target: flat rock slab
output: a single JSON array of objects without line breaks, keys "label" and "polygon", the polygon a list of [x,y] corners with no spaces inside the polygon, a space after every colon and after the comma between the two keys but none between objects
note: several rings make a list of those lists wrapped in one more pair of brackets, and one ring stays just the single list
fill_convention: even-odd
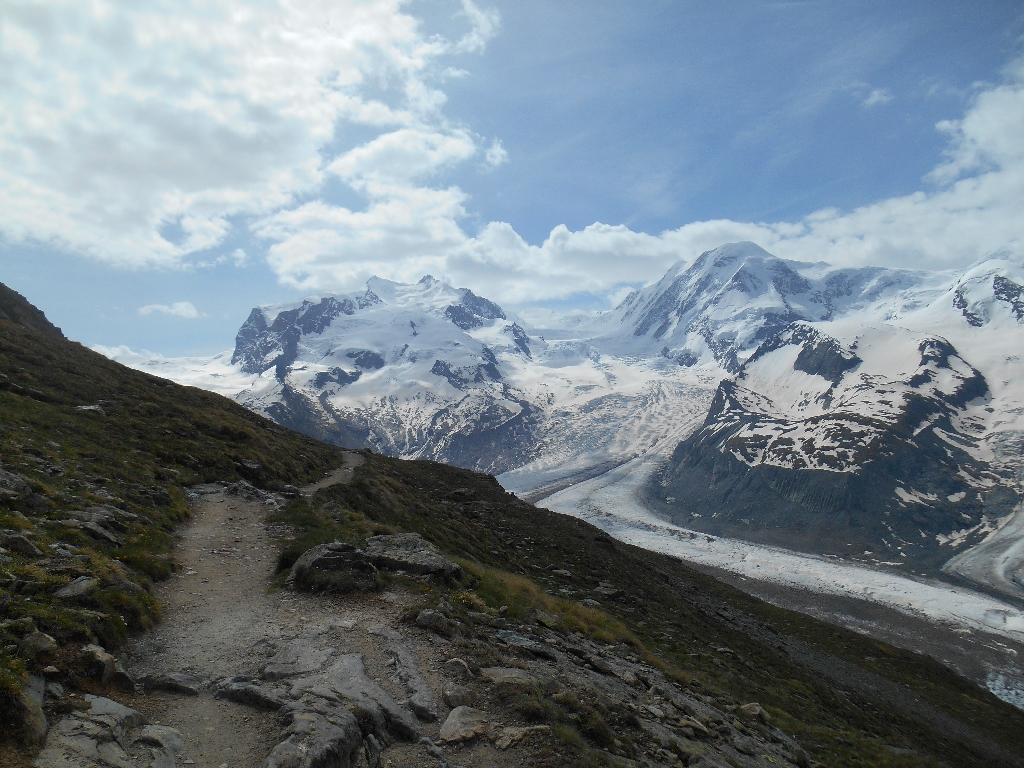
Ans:
[{"label": "flat rock slab", "polygon": [[182,749],[184,740],[180,732],[168,727],[146,725],[146,719],[140,712],[103,697],[87,695],[83,699],[90,707],[85,710],[76,710],[62,720],[50,731],[43,749],[33,763],[34,768],[95,768],[99,766],[115,768],[172,768],[175,764],[175,754]]},{"label": "flat rock slab", "polygon": [[139,681],[146,689],[167,691],[192,696],[200,695],[204,683],[194,676],[183,673],[159,673],[144,677]]},{"label": "flat rock slab", "polygon": [[481,668],[480,673],[482,677],[490,682],[501,684],[511,684],[530,685],[539,681],[535,676],[524,670],[516,668],[496,667]]},{"label": "flat rock slab", "polygon": [[341,654],[325,672],[293,680],[288,696],[294,700],[300,700],[307,695],[315,696],[327,702],[337,703],[346,708],[358,710],[373,721],[375,730],[383,735],[406,741],[416,741],[421,735],[420,727],[412,713],[398,705],[390,695],[367,675],[361,654]]},{"label": "flat rock slab", "polygon": [[327,661],[332,657],[336,649],[332,647],[322,647],[317,644],[318,633],[300,637],[284,648],[273,657],[264,669],[263,679],[267,681],[279,680],[311,673],[322,669]]},{"label": "flat rock slab", "polygon": [[456,577],[461,571],[460,566],[445,558],[438,548],[417,533],[403,533],[402,534],[373,536],[368,539],[365,551],[368,558],[378,567],[418,574],[439,574],[449,577]]},{"label": "flat rock slab", "polygon": [[467,706],[459,706],[452,710],[442,726],[439,735],[441,740],[447,743],[452,743],[471,740],[484,734],[486,730],[487,716],[483,711]]}]

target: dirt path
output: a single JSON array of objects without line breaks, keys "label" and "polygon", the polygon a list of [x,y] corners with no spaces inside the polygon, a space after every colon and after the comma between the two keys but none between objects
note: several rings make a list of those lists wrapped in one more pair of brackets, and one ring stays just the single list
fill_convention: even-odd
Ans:
[{"label": "dirt path", "polygon": [[[264,522],[269,506],[265,500],[232,495],[221,484],[196,488],[193,522],[180,529],[176,553],[181,568],[176,575],[159,586],[157,593],[164,609],[163,623],[139,639],[129,650],[129,671],[136,679],[156,673],[188,673],[204,681],[237,675],[257,675],[278,646],[316,625],[341,618],[345,612],[338,601],[269,589],[278,549]],[[211,768],[259,765],[279,739],[280,725],[276,715],[214,698],[206,692],[196,698],[173,693],[151,692],[125,701],[155,722],[176,728],[186,735],[186,745],[178,761]],[[333,483],[350,481],[355,467],[363,461],[361,455],[348,453],[344,465],[319,482],[302,489],[305,495]]]}]

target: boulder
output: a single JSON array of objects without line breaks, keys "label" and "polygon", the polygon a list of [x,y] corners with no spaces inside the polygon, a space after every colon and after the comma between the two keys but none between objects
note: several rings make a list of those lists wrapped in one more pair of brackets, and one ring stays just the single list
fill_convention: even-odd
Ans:
[{"label": "boulder", "polygon": [[0,468],[0,500],[7,500],[12,499],[29,490],[30,487],[26,479],[18,473]]},{"label": "boulder", "polygon": [[199,695],[204,685],[199,679],[187,674],[179,673],[159,673],[143,677],[140,681],[144,688],[151,690],[162,690],[192,696]]},{"label": "boulder", "polygon": [[349,544],[339,541],[318,545],[303,553],[294,564],[286,582],[295,588],[313,591],[329,591],[341,593],[372,591],[377,589],[376,569],[363,552]]},{"label": "boulder", "polygon": [[442,726],[439,735],[441,740],[447,743],[451,743],[471,740],[485,733],[487,720],[486,714],[482,711],[468,706],[459,706],[452,710]]},{"label": "boulder", "polygon": [[56,640],[51,636],[37,630],[24,637],[21,644],[24,652],[30,658],[54,653],[59,649]]},{"label": "boulder", "polygon": [[444,686],[442,693],[442,697],[446,705],[452,708],[456,708],[460,706],[472,705],[476,703],[478,699],[477,694],[471,689],[465,686],[455,683],[450,683]]},{"label": "boulder", "polygon": [[16,532],[6,531],[0,533],[0,545],[9,550],[17,553],[31,557],[40,557],[44,553],[24,535]]},{"label": "boulder", "polygon": [[416,624],[421,627],[443,634],[450,632],[453,626],[453,622],[437,610],[431,609],[423,609],[417,615],[416,620]]},{"label": "boulder", "polygon": [[495,740],[494,745],[498,750],[504,750],[516,744],[529,734],[534,733],[545,733],[550,731],[550,726],[542,725],[537,726],[523,727],[506,727],[502,729]]},{"label": "boulder", "polygon": [[27,743],[34,745],[41,745],[46,737],[48,729],[48,722],[43,710],[46,684],[43,678],[30,675],[26,684],[20,692],[18,704],[21,711],[21,718],[24,731],[24,738]]},{"label": "boulder", "polygon": [[417,533],[401,533],[403,534],[374,536],[368,539],[365,552],[370,561],[379,567],[394,570],[401,570],[416,574],[440,574],[447,577],[457,577],[461,572],[461,567],[450,561],[432,544]]}]

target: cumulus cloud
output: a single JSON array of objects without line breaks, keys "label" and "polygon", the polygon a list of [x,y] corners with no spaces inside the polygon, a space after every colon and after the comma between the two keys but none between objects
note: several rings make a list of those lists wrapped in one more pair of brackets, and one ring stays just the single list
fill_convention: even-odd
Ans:
[{"label": "cumulus cloud", "polygon": [[156,313],[174,316],[189,319],[195,319],[201,316],[197,309],[189,302],[186,301],[182,302],[176,302],[170,305],[154,304],[147,305],[139,308],[138,313],[144,316],[150,315]]},{"label": "cumulus cloud", "polygon": [[[438,88],[444,56],[481,49],[500,24],[496,13],[464,0],[460,14],[468,31],[454,42],[426,34],[401,0],[223,0],[133,3],[126,0],[41,4],[27,0],[10,0],[0,18],[0,230],[10,240],[29,238],[126,266],[177,266],[196,260],[196,253],[218,247],[237,224],[272,215],[318,193],[328,173],[342,174],[351,183],[378,181],[407,183],[476,151],[475,138],[448,125],[439,111],[446,98]],[[337,146],[348,125],[377,132],[379,137],[361,147]]]}]

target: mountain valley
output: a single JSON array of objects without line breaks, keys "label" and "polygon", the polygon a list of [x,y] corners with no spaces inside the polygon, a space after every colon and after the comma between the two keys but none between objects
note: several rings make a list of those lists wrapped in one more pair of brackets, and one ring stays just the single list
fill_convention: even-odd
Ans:
[{"label": "mountain valley", "polygon": [[[937,661],[760,601],[666,556],[614,540],[594,525],[529,504],[504,490],[492,476],[435,462],[401,460],[362,450],[356,454],[291,431],[212,393],[131,370],[67,340],[12,291],[0,302],[0,379],[2,574],[0,597],[0,712],[6,724],[0,762],[14,766],[222,765],[230,752],[275,766],[422,765],[458,760],[463,765],[683,766],[1024,764],[1018,738],[1024,714]],[[418,560],[376,560],[373,578],[354,587],[342,571],[324,592],[308,593],[285,578],[312,554],[330,552],[327,568],[362,561],[381,541],[413,541],[449,567],[450,578],[408,569]]]}]

